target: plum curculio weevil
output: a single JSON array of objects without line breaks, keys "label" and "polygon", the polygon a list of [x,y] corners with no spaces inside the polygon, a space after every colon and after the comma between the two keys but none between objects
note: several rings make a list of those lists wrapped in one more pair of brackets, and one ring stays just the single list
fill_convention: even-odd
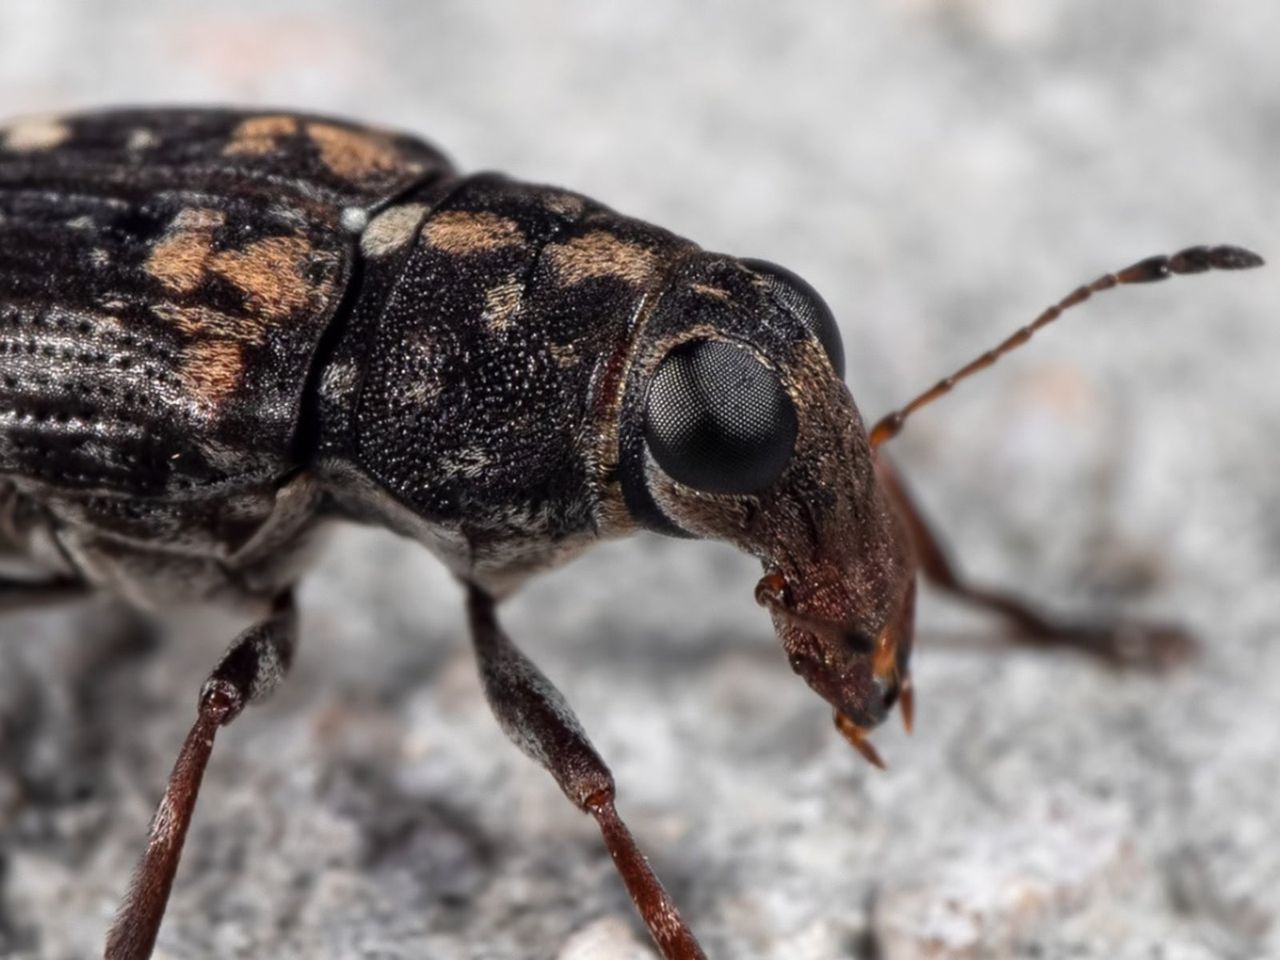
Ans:
[{"label": "plum curculio weevil", "polygon": [[970,585],[954,568],[880,447],[916,411],[1098,291],[1180,274],[1258,266],[1262,259],[1238,247],[1197,247],[1145,260],[1079,288],[997,346],[866,431],[846,384],[840,333],[832,313],[808,283],[772,263],[717,254],[574,193],[488,174],[459,176],[437,150],[410,137],[318,116],[216,109],[130,109],[23,120],[0,128],[0,545],[33,568],[30,578],[0,581],[5,610],[106,590],[143,609],[179,599],[237,603],[257,620],[233,641],[200,690],[196,717],[151,824],[144,853],[105,945],[107,960],[141,960],[152,953],[216,731],[279,684],[294,656],[298,625],[292,593],[318,529],[333,520],[378,525],[425,544],[462,583],[484,692],[502,728],[598,826],[627,889],[664,959],[705,956],[616,810],[614,780],[558,690],[512,643],[496,620],[495,604],[527,579],[602,540],[640,530],[729,541],[763,563],[755,598],[766,607],[793,669],[833,708],[837,729],[871,763],[881,762],[866,736],[897,703],[909,727],[913,702],[910,667],[917,572],[950,594],[1003,616],[1029,642],[1075,647],[1122,664],[1157,665],[1187,652],[1190,640],[1174,628],[1057,622],[1007,593]]}]

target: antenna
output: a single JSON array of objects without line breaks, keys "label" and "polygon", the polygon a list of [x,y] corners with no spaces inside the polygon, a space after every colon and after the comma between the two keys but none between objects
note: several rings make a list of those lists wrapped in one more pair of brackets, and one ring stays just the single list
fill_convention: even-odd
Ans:
[{"label": "antenna", "polygon": [[912,400],[906,405],[882,418],[869,432],[869,443],[873,450],[900,433],[908,417],[923,407],[950,392],[959,382],[992,365],[1001,357],[1027,342],[1037,331],[1053,322],[1065,312],[1089,299],[1095,294],[1122,285],[1161,281],[1173,275],[1197,274],[1213,270],[1239,270],[1261,266],[1265,261],[1258,255],[1239,246],[1193,246],[1170,256],[1160,255],[1147,258],[1115,273],[1108,273],[1074,291],[1045,310],[1029,324],[1017,330],[993,349],[987,351]]}]

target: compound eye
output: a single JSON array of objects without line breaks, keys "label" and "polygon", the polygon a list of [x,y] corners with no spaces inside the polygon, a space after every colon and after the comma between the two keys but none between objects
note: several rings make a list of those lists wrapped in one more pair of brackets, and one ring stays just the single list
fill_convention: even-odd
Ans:
[{"label": "compound eye", "polygon": [[839,378],[843,379],[845,367],[841,336],[837,322],[829,307],[813,287],[800,277],[781,266],[757,259],[742,259],[742,263],[764,279],[771,294],[819,340]]},{"label": "compound eye", "polygon": [[646,434],[649,450],[660,467],[674,480],[704,492],[738,494],[756,493],[770,486],[782,473],[791,459],[797,432],[796,410],[774,371],[762,365],[750,351],[728,342],[703,340],[686,343],[674,348],[661,362],[651,382],[646,403]]}]

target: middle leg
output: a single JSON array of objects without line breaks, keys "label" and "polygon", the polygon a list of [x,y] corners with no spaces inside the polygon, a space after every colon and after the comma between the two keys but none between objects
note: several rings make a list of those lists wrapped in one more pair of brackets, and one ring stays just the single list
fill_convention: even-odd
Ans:
[{"label": "middle leg", "polygon": [[882,453],[876,461],[877,476],[907,526],[925,578],[944,591],[966,602],[998,614],[1016,628],[1015,640],[1032,645],[1071,647],[1118,666],[1162,669],[1185,659],[1195,650],[1194,640],[1177,626],[1120,620],[1074,621],[1060,620],[1044,612],[1011,592],[973,584],[963,576],[948,556],[947,551],[908,491],[900,474]]},{"label": "middle leg", "polygon": [[706,960],[705,955],[617,812],[613,778],[562,695],[526,656],[514,646],[496,619],[495,600],[475,585],[468,585],[468,614],[486,697],[504,732],[523,752],[547,769],[565,794],[576,806],[596,819],[608,849],[630,895],[665,960]]}]

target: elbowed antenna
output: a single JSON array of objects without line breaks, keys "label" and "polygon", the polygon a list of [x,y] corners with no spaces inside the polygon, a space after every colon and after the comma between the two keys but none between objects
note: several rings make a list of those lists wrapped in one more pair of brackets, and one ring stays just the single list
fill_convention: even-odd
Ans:
[{"label": "elbowed antenna", "polygon": [[1259,255],[1240,247],[1223,245],[1211,247],[1198,246],[1185,249],[1171,256],[1158,255],[1142,260],[1119,272],[1106,274],[1074,291],[1042,312],[1034,321],[1016,331],[997,346],[981,355],[915,398],[906,405],[882,418],[869,432],[869,443],[873,450],[898,434],[909,416],[950,391],[961,381],[993,364],[1001,357],[1025,343],[1040,329],[1051,323],[1068,310],[1086,301],[1095,294],[1121,285],[1159,281],[1176,274],[1193,274],[1216,270],[1238,270],[1262,266],[1265,261]]}]

